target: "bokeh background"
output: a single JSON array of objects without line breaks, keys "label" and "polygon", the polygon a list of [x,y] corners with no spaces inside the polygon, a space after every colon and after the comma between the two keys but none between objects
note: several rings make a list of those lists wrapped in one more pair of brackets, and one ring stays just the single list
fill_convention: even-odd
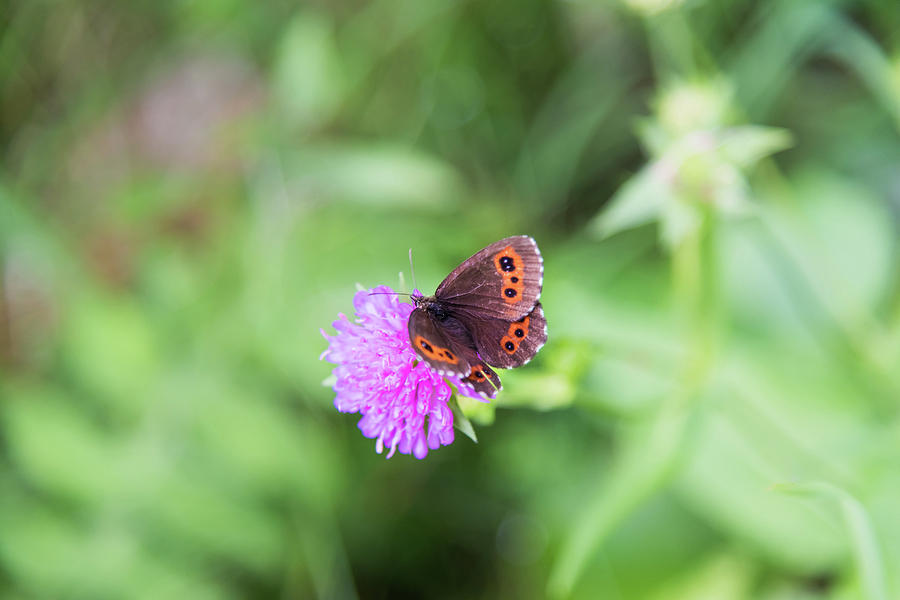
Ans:
[{"label": "bokeh background", "polygon": [[[393,0],[312,2],[217,0],[147,2],[6,0],[0,6],[0,592],[3,598],[525,598],[692,599],[897,598],[900,591],[900,12],[896,0],[608,0]],[[506,388],[495,403],[463,405],[477,432],[478,444],[463,435],[421,461],[400,454],[387,461],[356,428],[357,416],[334,411],[320,330],[351,308],[356,284],[410,288],[406,251],[413,248],[418,286],[429,293],[455,265],[488,242],[519,232],[535,236],[546,259],[544,302],[551,340],[529,366],[502,374]]]}]

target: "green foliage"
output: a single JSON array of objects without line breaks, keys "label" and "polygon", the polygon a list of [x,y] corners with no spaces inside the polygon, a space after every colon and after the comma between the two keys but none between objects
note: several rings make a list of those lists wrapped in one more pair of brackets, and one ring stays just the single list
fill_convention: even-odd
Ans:
[{"label": "green foliage", "polygon": [[[6,3],[0,56],[0,491],[0,596],[15,598],[630,598],[675,599],[891,598],[900,593],[900,234],[897,166],[900,162],[900,18],[895,2],[621,0],[617,2],[387,0],[306,4],[203,1],[150,3]],[[335,412],[321,329],[351,309],[355,285],[395,285],[413,247],[418,288],[428,293],[457,262],[490,241],[516,233],[531,233],[543,250],[549,342],[530,365],[501,375],[505,388],[496,402],[453,401],[458,439],[420,462],[400,454],[386,462],[356,427],[357,416]]]}]

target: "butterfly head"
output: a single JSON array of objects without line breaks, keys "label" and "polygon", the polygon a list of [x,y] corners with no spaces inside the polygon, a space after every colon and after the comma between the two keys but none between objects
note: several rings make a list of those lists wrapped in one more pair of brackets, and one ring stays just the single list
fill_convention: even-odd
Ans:
[{"label": "butterfly head", "polygon": [[415,290],[410,296],[416,307],[424,310],[429,311],[439,303],[435,296],[426,296]]},{"label": "butterfly head", "polygon": [[416,291],[411,297],[416,307],[426,312],[439,321],[443,321],[450,315],[445,306],[434,296],[426,297]]}]

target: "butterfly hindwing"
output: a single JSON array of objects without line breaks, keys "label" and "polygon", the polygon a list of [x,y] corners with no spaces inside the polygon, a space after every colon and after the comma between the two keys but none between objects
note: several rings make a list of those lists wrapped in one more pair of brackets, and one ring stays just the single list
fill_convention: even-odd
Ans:
[{"label": "butterfly hindwing", "polygon": [[518,320],[532,311],[541,293],[543,276],[543,261],[535,241],[530,236],[513,236],[498,241],[484,248],[463,262],[447,276],[435,291],[435,298],[452,311],[462,316],[468,315],[484,319],[494,318],[509,321]]},{"label": "butterfly hindwing", "polygon": [[472,331],[459,319],[452,317],[448,317],[440,322],[441,329],[447,336],[451,344],[470,366],[470,373],[465,377],[460,377],[460,385],[471,388],[481,396],[487,398],[494,398],[502,387],[499,376],[477,355],[475,343],[472,337]]},{"label": "butterfly hindwing", "polygon": [[[454,338],[458,336],[448,336],[445,331],[424,309],[416,308],[410,315],[408,326],[410,342],[417,355],[430,366],[432,370],[442,375],[456,375],[462,377],[470,376],[471,367],[469,362],[464,355],[469,354],[466,347],[462,347]],[[470,353],[474,355],[474,349]]]},{"label": "butterfly hindwing", "polygon": [[541,304],[538,302],[530,313],[515,321],[505,321],[497,319],[464,319],[463,322],[471,333],[477,352],[484,361],[491,365],[502,368],[511,368],[518,367],[530,361],[545,343],[547,339],[547,327]]},{"label": "butterfly hindwing", "polygon": [[460,379],[461,386],[470,387],[476,392],[483,397],[491,399],[495,398],[498,392],[502,387],[499,376],[487,365],[483,361],[479,361],[473,365],[469,376]]}]

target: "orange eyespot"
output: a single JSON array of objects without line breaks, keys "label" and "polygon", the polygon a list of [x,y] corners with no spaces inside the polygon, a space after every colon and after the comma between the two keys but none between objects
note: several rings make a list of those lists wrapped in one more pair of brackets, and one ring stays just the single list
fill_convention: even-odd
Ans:
[{"label": "orange eyespot", "polygon": [[497,272],[506,279],[513,277],[521,277],[524,265],[520,256],[510,245],[494,255],[494,262]]},{"label": "orange eyespot", "polygon": [[476,365],[472,367],[472,371],[466,380],[477,382],[484,381],[486,377],[483,366],[481,365]]},{"label": "orange eyespot", "polygon": [[506,303],[510,304],[514,304],[522,300],[524,288],[524,284],[521,280],[517,283],[513,283],[508,280],[504,282],[503,292],[503,297]]},{"label": "orange eyespot", "polygon": [[524,289],[524,264],[520,256],[511,246],[508,246],[494,256],[494,260],[495,268],[501,276],[503,280],[502,291],[504,301],[509,304],[514,304],[521,301]]},{"label": "orange eyespot", "polygon": [[518,349],[520,343],[528,336],[530,320],[530,316],[526,316],[518,321],[510,324],[508,328],[507,335],[501,339],[501,347],[510,355],[514,354]]},{"label": "orange eyespot", "polygon": [[431,344],[427,339],[418,334],[413,342],[415,349],[420,352],[428,358],[432,360],[454,364],[458,364],[459,359],[456,355],[446,348]]}]

